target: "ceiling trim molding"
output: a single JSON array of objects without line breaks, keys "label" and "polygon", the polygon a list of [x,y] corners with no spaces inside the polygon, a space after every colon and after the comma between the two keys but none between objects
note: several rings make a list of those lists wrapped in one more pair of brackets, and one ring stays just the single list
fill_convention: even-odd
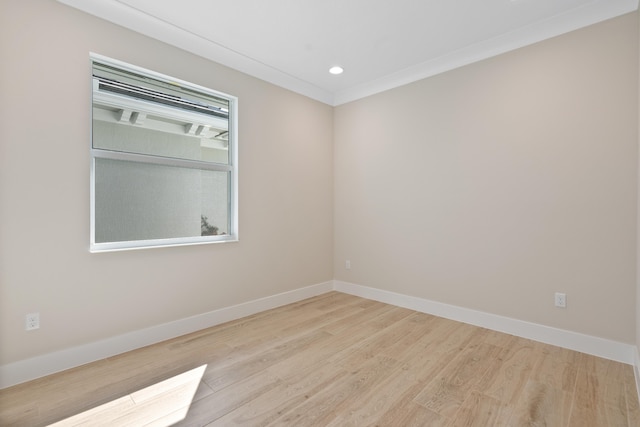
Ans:
[{"label": "ceiling trim molding", "polygon": [[446,55],[416,65],[367,83],[333,93],[233,50],[164,21],[151,16],[116,0],[56,0],[61,3],[121,26],[260,79],[324,103],[335,106],[350,102],[426,78],[510,51],[587,26],[637,10],[639,0],[595,0],[586,5],[522,28],[495,38],[476,43]]},{"label": "ceiling trim molding", "polygon": [[149,15],[115,0],[57,0],[58,2],[152,38],[244,73],[327,104],[333,105],[333,94],[310,83],[241,54],[215,42],[202,37]]},{"label": "ceiling trim molding", "polygon": [[588,5],[570,11],[485,41],[474,44],[438,58],[424,62],[368,83],[337,92],[334,97],[334,106],[340,105],[398,87],[514,50],[591,25],[629,13],[638,9],[638,0],[596,0]]}]

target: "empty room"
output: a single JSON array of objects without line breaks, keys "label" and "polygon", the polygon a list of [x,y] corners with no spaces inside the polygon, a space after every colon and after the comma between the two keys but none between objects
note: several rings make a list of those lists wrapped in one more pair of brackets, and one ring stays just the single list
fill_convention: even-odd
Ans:
[{"label": "empty room", "polygon": [[640,17],[637,0],[428,0],[274,0],[161,2],[146,0],[2,0],[0,6],[0,426],[481,426],[640,427],[640,209]]}]

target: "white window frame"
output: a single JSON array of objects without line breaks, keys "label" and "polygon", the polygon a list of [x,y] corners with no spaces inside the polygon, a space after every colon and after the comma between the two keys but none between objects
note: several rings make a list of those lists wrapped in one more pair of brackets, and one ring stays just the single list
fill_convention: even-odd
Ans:
[{"label": "white window frame", "polygon": [[[91,111],[93,112],[94,98],[93,64],[97,63],[106,65],[147,77],[176,85],[182,88],[225,99],[229,102],[228,109],[229,113],[228,122],[228,147],[229,153],[228,164],[217,163],[202,161],[107,150],[93,147],[93,113],[91,117],[90,164],[90,252],[104,252],[122,250],[205,244],[229,242],[235,242],[239,240],[238,223],[238,129],[237,121],[238,113],[238,98],[233,96],[195,84],[94,53],[90,53],[90,58],[92,82]],[[96,242],[96,220],[95,167],[96,159],[126,160],[164,166],[174,166],[204,170],[229,172],[229,204],[228,208],[229,228],[227,235],[200,236],[109,242]],[[174,109],[171,115],[181,114]],[[156,107],[161,110],[162,106]]]}]

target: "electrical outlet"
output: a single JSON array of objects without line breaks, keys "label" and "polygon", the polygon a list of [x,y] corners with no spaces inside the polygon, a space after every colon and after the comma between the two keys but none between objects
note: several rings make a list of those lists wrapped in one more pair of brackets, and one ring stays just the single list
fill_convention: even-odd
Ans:
[{"label": "electrical outlet", "polygon": [[345,264],[345,268],[348,270],[351,269],[351,264],[350,260],[346,260]]},{"label": "electrical outlet", "polygon": [[25,329],[28,331],[39,329],[40,325],[40,320],[39,313],[30,313],[25,316]]},{"label": "electrical outlet", "polygon": [[558,307],[562,308],[566,308],[567,301],[565,293],[561,293],[557,292],[555,294],[555,306]]}]

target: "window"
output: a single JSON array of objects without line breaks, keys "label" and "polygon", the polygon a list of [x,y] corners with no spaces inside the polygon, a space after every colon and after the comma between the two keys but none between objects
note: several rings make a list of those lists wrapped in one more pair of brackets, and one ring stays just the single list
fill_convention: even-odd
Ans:
[{"label": "window", "polygon": [[92,252],[150,247],[234,241],[238,240],[237,207],[237,98],[225,94],[97,55],[92,55],[92,83],[91,206],[91,237],[90,248]]}]

